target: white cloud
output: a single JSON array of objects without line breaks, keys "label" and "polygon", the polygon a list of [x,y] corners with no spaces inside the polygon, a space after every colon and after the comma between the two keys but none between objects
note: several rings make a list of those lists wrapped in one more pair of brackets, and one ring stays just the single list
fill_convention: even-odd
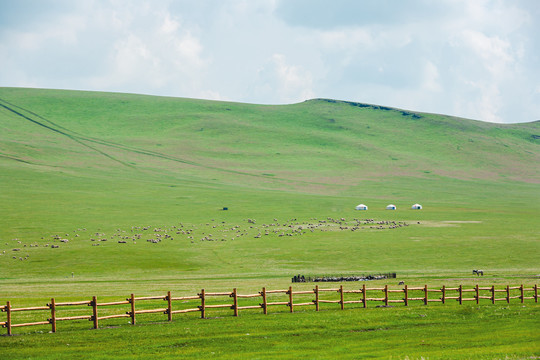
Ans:
[{"label": "white cloud", "polygon": [[15,29],[7,30],[5,36],[1,37],[7,45],[22,52],[33,52],[46,50],[52,42],[56,48],[61,47],[76,45],[79,39],[77,35],[86,25],[86,20],[84,16],[76,15],[62,15],[46,26],[41,25],[34,29]]},{"label": "white cloud", "polygon": [[284,54],[273,54],[266,64],[258,71],[258,82],[256,86],[256,91],[267,96],[278,99],[280,102],[291,103],[305,100],[315,97],[312,89],[313,81],[311,73],[302,67],[289,64]]},{"label": "white cloud", "polygon": [[371,47],[375,43],[369,30],[362,28],[351,28],[349,29],[331,30],[325,31],[321,31],[319,37],[322,45],[331,51],[351,49],[357,48],[359,46],[366,46]]},{"label": "white cloud", "polygon": [[442,92],[442,87],[439,81],[439,72],[437,66],[430,61],[427,61],[424,68],[423,80],[422,87],[428,91],[435,92]]},{"label": "white cloud", "polygon": [[471,30],[464,30],[461,35],[461,39],[464,45],[468,47],[477,57],[481,59],[484,65],[491,73],[496,75],[504,73],[508,65],[512,64],[514,61],[514,57],[512,54],[512,49],[509,41],[501,39],[499,36],[494,36],[490,37],[480,32]]},{"label": "white cloud", "polygon": [[[493,121],[526,121],[540,118],[539,69],[540,45],[538,41],[540,9],[535,1],[465,0],[443,0],[436,2],[413,0],[409,2],[371,1],[262,0],[258,1],[238,0],[209,1],[169,0],[140,1],[114,0],[49,1],[43,0],[30,9],[15,2],[7,3],[0,14],[0,86],[27,86],[134,92],[151,94],[219,99],[257,103],[290,103],[313,97],[326,97],[372,103]],[[25,22],[13,21],[25,15]]]},{"label": "white cloud", "polygon": [[162,25],[160,29],[164,34],[168,34],[175,33],[178,29],[180,26],[180,22],[172,18],[170,13],[166,13],[163,20]]},{"label": "white cloud", "polygon": [[[476,103],[470,105],[476,109],[478,109],[479,116],[478,118],[487,121],[496,123],[500,123],[504,122],[502,118],[499,114],[501,105],[503,102],[503,100],[499,90],[499,87],[495,85],[490,86],[482,89],[480,101]],[[473,109],[470,109],[471,113],[473,113]]]},{"label": "white cloud", "polygon": [[[106,71],[95,75],[90,79],[89,84],[96,89],[118,91],[128,87],[133,92],[161,94],[173,94],[196,97],[205,92],[201,79],[205,69],[210,62],[203,54],[204,48],[199,38],[193,34],[194,29],[185,26],[179,18],[165,10],[142,6],[142,9],[128,8],[125,14],[119,11],[111,12],[109,16],[115,20],[111,22],[113,36],[107,46],[106,60],[107,66]],[[144,29],[139,28],[141,23],[145,24]]]}]

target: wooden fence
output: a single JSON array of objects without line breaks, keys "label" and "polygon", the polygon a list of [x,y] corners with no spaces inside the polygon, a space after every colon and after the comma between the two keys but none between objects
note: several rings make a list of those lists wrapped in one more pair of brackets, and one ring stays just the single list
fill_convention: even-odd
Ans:
[{"label": "wooden fence", "polygon": [[[422,287],[410,287],[406,285],[400,289],[390,289],[386,286],[369,288],[364,285],[359,289],[345,290],[342,285],[337,288],[321,288],[317,285],[313,290],[294,291],[292,287],[281,290],[268,290],[264,288],[258,293],[242,295],[238,293],[236,288],[231,292],[206,292],[203,288],[199,294],[192,296],[173,297],[170,291],[163,296],[136,297],[132,294],[123,301],[105,302],[99,303],[95,295],[91,300],[66,302],[56,302],[54,298],[44,306],[20,308],[14,308],[9,300],[6,305],[0,306],[0,310],[6,314],[5,321],[0,321],[0,325],[7,329],[7,334],[12,335],[12,328],[41,325],[50,325],[54,333],[57,329],[57,323],[64,321],[85,320],[92,321],[94,329],[98,329],[100,321],[116,318],[130,318],[130,324],[136,324],[136,315],[159,313],[167,315],[167,321],[172,321],[173,315],[194,312],[200,312],[201,318],[205,318],[208,310],[221,308],[233,310],[234,316],[238,316],[240,310],[255,309],[262,309],[264,314],[268,314],[268,308],[274,306],[287,306],[290,313],[297,307],[304,306],[314,306],[315,310],[319,312],[320,304],[338,304],[342,310],[349,304],[361,304],[365,308],[369,302],[378,302],[387,305],[397,303],[403,303],[407,307],[412,302],[421,302],[424,306],[431,302],[439,302],[443,304],[450,300],[456,300],[461,304],[468,301],[472,301],[478,304],[481,299],[488,300],[493,304],[498,301],[504,301],[508,303],[513,299],[519,299],[523,304],[525,300],[533,300],[538,303],[538,284],[531,287],[517,286],[508,286],[496,289],[495,286],[466,288],[461,285],[457,287],[430,288],[426,285]],[[18,323],[13,321],[13,313],[22,312],[38,312],[45,311],[50,313],[50,318],[34,322]],[[59,316],[62,307],[82,307],[91,307],[91,314],[74,316]],[[135,304],[151,300],[159,300],[166,301],[166,305],[156,308],[137,310]],[[114,308],[118,306],[125,306],[124,312],[100,316],[100,308]],[[197,301],[197,305],[190,308],[180,309],[173,309],[173,302],[190,302]],[[209,299],[224,297],[232,298],[227,303],[215,304]],[[256,305],[240,305],[240,299],[251,299],[252,304],[256,298],[261,302]],[[297,299],[307,295],[314,295],[314,299]],[[399,293],[404,296],[399,299]]]}]

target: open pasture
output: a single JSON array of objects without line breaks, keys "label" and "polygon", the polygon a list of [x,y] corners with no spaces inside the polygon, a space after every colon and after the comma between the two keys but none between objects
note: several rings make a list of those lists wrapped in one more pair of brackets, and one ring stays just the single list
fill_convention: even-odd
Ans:
[{"label": "open pasture", "polygon": [[[397,280],[412,286],[537,284],[540,271],[540,206],[538,133],[540,123],[500,125],[352,103],[317,100],[286,106],[265,106],[132,95],[0,88],[0,201],[0,305],[9,300],[17,306],[39,306],[55,298],[66,302],[97,296],[105,302],[134,292],[138,297],[160,295],[169,290],[178,296],[191,295],[203,288],[213,291],[260,291],[261,287],[286,289],[295,274],[357,274],[397,272]],[[268,315],[243,313],[237,320],[217,314],[218,319],[200,320],[194,315],[168,325],[158,322],[89,331],[87,323],[56,334],[38,334],[45,329],[32,328],[24,335],[0,338],[0,353],[13,357],[67,358],[84,354],[93,358],[128,357],[224,357],[267,358],[288,357],[471,358],[523,358],[540,355],[538,309],[534,304],[439,306],[431,303],[428,307],[331,310]],[[354,211],[359,202],[369,206],[369,211]],[[370,286],[384,286],[389,280],[368,282]],[[483,278],[472,274],[472,269],[483,269]],[[423,204],[423,210],[410,210],[413,203]],[[384,210],[389,203],[398,205],[395,211]]]}]

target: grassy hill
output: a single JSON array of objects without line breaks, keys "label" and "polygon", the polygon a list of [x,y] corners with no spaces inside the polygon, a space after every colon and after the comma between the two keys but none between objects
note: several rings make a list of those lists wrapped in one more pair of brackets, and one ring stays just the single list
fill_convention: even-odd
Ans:
[{"label": "grassy hill", "polygon": [[[417,113],[372,105],[319,99],[283,106],[269,106],[135,95],[71,91],[1,88],[0,93],[0,187],[4,212],[0,234],[2,238],[35,236],[85,227],[112,229],[140,224],[172,224],[179,221],[205,222],[218,215],[237,220],[253,217],[325,217],[350,211],[358,202],[368,203],[373,212],[382,209],[387,203],[396,203],[401,210],[418,201],[432,211],[442,208],[456,208],[456,216],[462,218],[461,209],[499,211],[506,206],[517,212],[538,210],[540,170],[536,164],[540,163],[539,141],[540,122],[508,125],[493,124],[439,115]],[[231,212],[218,211],[228,206]]]},{"label": "grassy hill", "polygon": [[[0,92],[0,155],[4,201],[10,213],[17,212],[33,199],[31,219],[59,220],[57,215],[47,216],[53,209],[70,207],[69,212],[79,218],[92,217],[93,211],[120,211],[126,206],[142,209],[158,206],[167,213],[166,217],[198,214],[191,208],[210,209],[232,206],[246,216],[253,212],[264,212],[285,198],[300,196],[303,200],[289,201],[292,214],[315,198],[339,197],[338,209],[349,209],[358,202],[372,201],[379,207],[391,202],[403,202],[403,207],[419,201],[477,207],[477,201],[496,206],[501,202],[527,206],[538,193],[540,154],[538,150],[540,122],[512,125],[492,124],[431,114],[423,114],[376,106],[320,99],[287,106],[269,106],[121,94],[2,88]],[[231,194],[254,192],[246,203],[243,196]],[[96,189],[111,189],[107,193]]]},{"label": "grassy hill", "polygon": [[[52,296],[74,299],[96,295],[110,299],[133,292],[151,295],[172,289],[177,294],[191,294],[203,287],[218,291],[238,287],[244,292],[270,287],[289,286],[292,274],[356,274],[394,271],[411,285],[535,283],[540,273],[539,259],[540,167],[540,122],[504,125],[358,103],[316,98],[299,104],[274,106],[110,93],[10,88],[0,88],[0,289],[0,303],[13,299],[22,304],[42,304]],[[364,219],[408,224],[402,227],[377,229]],[[487,276],[473,279],[471,269],[482,268]],[[369,205],[367,213],[353,210],[359,202]],[[383,210],[389,202],[398,205],[396,212]],[[501,318],[491,323],[491,332],[506,320]],[[409,210],[413,203],[425,205],[422,211]],[[396,332],[396,341],[408,330],[406,326]],[[276,341],[284,345],[288,336],[281,334]],[[413,346],[406,354],[423,354]],[[520,338],[535,343],[528,332]],[[530,355],[530,344],[520,348]]]},{"label": "grassy hill", "polygon": [[[303,192],[328,193],[329,189],[349,194],[362,181],[376,181],[386,177],[407,177],[431,180],[448,179],[532,182],[539,182],[538,170],[531,165],[537,161],[540,123],[509,125],[492,124],[431,114],[423,114],[377,106],[320,99],[287,106],[268,106],[132,95],[44,90],[2,89],[2,123],[7,132],[3,141],[3,156],[47,168],[81,173],[90,168],[109,175],[113,168],[117,174],[145,171],[144,175],[169,176],[179,181],[199,181],[212,184],[208,176],[236,185],[283,190],[292,186],[301,188]],[[305,188],[303,184],[313,184],[316,188]]]},{"label": "grassy hill", "polygon": [[[252,217],[266,222],[273,219],[347,217],[365,215],[352,210],[357,203],[368,203],[371,215],[389,217],[382,209],[389,203],[396,203],[401,211],[391,215],[400,220],[473,220],[471,213],[523,214],[519,220],[531,223],[527,215],[539,210],[540,153],[539,146],[540,122],[509,125],[494,124],[370,105],[321,99],[286,106],[269,106],[109,93],[3,88],[0,92],[0,134],[1,194],[4,213],[1,220],[0,237],[8,241],[18,237],[30,241],[60,233],[71,233],[80,228],[109,233],[139,225],[171,226],[180,221],[198,224],[218,218],[235,223]],[[421,213],[402,211],[418,201],[428,210]],[[453,212],[450,218],[439,218],[444,210]],[[516,221],[520,233],[527,229]],[[514,225],[503,224],[509,230]]]}]

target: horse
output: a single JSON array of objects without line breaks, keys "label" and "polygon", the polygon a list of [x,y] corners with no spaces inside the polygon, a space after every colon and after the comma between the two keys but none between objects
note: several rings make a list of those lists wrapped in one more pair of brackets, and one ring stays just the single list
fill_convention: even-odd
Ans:
[{"label": "horse", "polygon": [[478,270],[474,269],[472,272],[473,276],[475,273],[477,276],[481,276],[479,275],[483,276],[484,272],[483,274],[483,270]]}]

